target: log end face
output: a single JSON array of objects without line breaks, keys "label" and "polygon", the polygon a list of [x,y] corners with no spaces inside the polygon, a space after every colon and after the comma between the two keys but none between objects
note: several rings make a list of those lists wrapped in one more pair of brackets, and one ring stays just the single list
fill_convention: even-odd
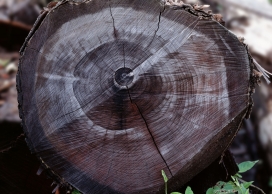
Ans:
[{"label": "log end face", "polygon": [[[208,165],[224,150],[235,134],[243,117],[239,115],[247,106],[248,85],[249,79],[247,61],[244,56],[240,57],[235,53],[246,54],[245,47],[238,47],[226,29],[210,20],[199,22],[199,18],[183,10],[166,9],[161,13],[161,5],[157,4],[149,10],[150,2],[142,1],[139,5],[134,1],[111,1],[111,8],[106,1],[93,0],[76,6],[72,4],[63,4],[49,14],[36,32],[29,46],[24,48],[26,52],[20,65],[23,70],[18,76],[20,80],[20,103],[24,109],[22,117],[26,117],[24,127],[34,149],[49,167],[72,185],[86,193],[154,193],[164,184],[160,173],[163,168],[169,176],[174,175],[172,187],[183,184]],[[231,118],[236,118],[235,125],[229,125]],[[69,19],[61,16],[65,12],[70,14]],[[111,33],[118,29],[118,37]],[[218,35],[224,34],[224,39],[220,39]]]}]

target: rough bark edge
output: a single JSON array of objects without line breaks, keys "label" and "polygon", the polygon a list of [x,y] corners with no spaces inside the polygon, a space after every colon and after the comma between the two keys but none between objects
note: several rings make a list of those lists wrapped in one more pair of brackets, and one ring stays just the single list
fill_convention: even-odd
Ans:
[{"label": "rough bark edge", "polygon": [[[243,118],[245,118],[246,112],[248,111],[248,107],[243,110],[229,123],[222,129],[223,131],[224,129],[225,133],[219,133],[215,135],[218,137],[217,140],[213,140],[206,144],[202,151],[205,150],[213,149],[215,145],[215,141],[220,141],[226,140],[230,142],[233,140],[240,128],[242,124]],[[206,168],[214,162],[220,155],[218,156],[213,158],[210,163],[203,165],[202,165],[201,161],[203,159],[196,161],[198,160],[191,160],[195,162],[186,165],[188,169],[191,166],[197,165],[199,166],[201,165],[203,169],[203,170],[199,172],[195,172],[194,169],[189,173],[188,173],[184,176],[184,170],[178,172],[176,176],[177,176],[176,179],[170,179],[168,184],[171,191],[172,193],[172,189],[177,190],[179,190],[181,187],[191,180],[200,173]],[[219,148],[216,150],[220,149],[223,150],[222,153],[221,157],[222,157],[219,162],[220,165],[222,159],[222,163],[223,161],[225,151],[226,151],[231,143],[230,143],[224,148]],[[185,184],[184,182],[183,185],[179,185],[178,183],[180,179],[182,179],[183,176],[185,180]],[[158,194],[163,194],[163,187],[160,188],[160,193]],[[240,122],[235,121],[238,120],[241,119]],[[204,160],[208,157],[204,156]],[[230,125],[235,124],[235,127]],[[232,137],[227,137],[230,136]],[[210,145],[213,144],[212,146]],[[197,156],[196,154],[195,157]]]},{"label": "rough bark edge", "polygon": [[[33,37],[37,30],[43,22],[46,17],[52,9],[47,7],[42,11],[34,24],[19,52],[20,56],[16,78],[16,85],[18,96],[17,98],[18,102],[19,116],[21,119],[21,126],[23,129],[25,135],[25,139],[26,143],[32,154],[34,153],[40,162],[41,163],[41,167],[40,168],[44,169],[49,177],[54,180],[59,184],[65,186],[70,186],[64,179],[52,170],[50,168],[43,160],[35,150],[34,146],[32,144],[28,139],[28,135],[25,129],[27,129],[24,118],[23,101],[23,97],[21,85],[21,75],[20,77],[21,69],[21,61],[25,51],[28,46],[28,44],[32,37]],[[62,2],[61,2],[56,5],[58,5],[62,4]]]},{"label": "rough bark edge", "polygon": [[[25,50],[27,47],[29,42],[46,17],[50,14],[51,11],[67,3],[76,5],[89,2],[93,0],[63,0],[59,2],[53,2],[49,3],[47,7],[42,10],[40,15],[37,19],[32,29],[26,39],[19,52],[20,54],[20,58],[18,67],[18,71],[16,77],[16,86],[18,94],[18,103],[19,115],[22,121],[21,124],[25,134],[25,140],[32,154],[34,151],[34,153],[41,163],[41,168],[45,169],[47,175],[55,181],[56,181],[58,185],[65,186],[68,190],[72,191],[72,187],[75,188],[71,184],[66,181],[59,175],[52,170],[43,160],[35,150],[34,146],[32,144],[28,139],[28,135],[25,131],[26,127],[24,119],[24,111],[22,108],[23,102],[23,98],[21,86],[20,72],[21,66],[21,60],[24,55]],[[165,5],[165,0],[160,0],[164,7],[169,7],[169,9],[178,10],[183,10],[201,19],[207,20],[214,21],[220,24],[224,28],[230,32],[224,25],[225,23],[222,18],[221,14],[214,14],[210,11],[205,11],[189,4],[184,4],[180,6],[174,5]],[[234,33],[230,33],[241,42],[246,49],[248,55],[250,66],[250,76],[248,90],[249,97],[248,100],[248,106],[246,109],[245,107],[246,113],[242,118],[249,118],[252,110],[253,105],[254,105],[252,96],[255,91],[255,87],[256,83],[259,83],[259,77],[256,76],[253,71],[254,66],[253,59],[249,51],[248,46],[241,41]],[[229,147],[233,140],[236,136],[241,126],[242,120],[240,124],[236,130],[235,134],[227,146],[222,153],[222,158],[224,153]],[[191,180],[194,177],[191,177],[187,182]]]}]

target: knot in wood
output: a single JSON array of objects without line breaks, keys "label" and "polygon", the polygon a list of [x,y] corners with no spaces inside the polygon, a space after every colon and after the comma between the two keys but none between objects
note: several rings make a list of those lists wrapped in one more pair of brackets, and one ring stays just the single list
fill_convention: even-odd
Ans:
[{"label": "knot in wood", "polygon": [[115,73],[115,81],[121,86],[126,86],[126,87],[132,83],[134,77],[133,72],[130,68],[123,67],[123,68],[118,69]]}]

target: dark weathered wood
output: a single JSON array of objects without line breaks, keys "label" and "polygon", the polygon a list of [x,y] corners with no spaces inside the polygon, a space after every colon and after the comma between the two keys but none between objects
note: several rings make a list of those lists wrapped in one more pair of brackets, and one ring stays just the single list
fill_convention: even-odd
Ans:
[{"label": "dark weathered wood", "polygon": [[210,164],[224,152],[236,133],[251,104],[251,96],[253,85],[251,78],[251,62],[245,46],[230,32],[214,20],[213,16],[200,10],[196,10],[187,5],[170,7],[156,0],[94,0],[79,3],[64,1],[55,7],[43,13],[33,29],[21,51],[22,55],[20,62],[18,77],[18,85],[20,113],[30,149],[42,160],[45,167],[50,168],[60,182],[67,182],[84,193],[163,193],[164,186],[160,170],[164,170],[170,179],[169,186],[171,190],[177,189]]}]

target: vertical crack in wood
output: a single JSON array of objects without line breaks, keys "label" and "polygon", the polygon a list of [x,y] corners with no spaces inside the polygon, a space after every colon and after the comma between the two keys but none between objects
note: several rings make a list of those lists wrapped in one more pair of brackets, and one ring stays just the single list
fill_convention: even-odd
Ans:
[{"label": "vertical crack in wood", "polygon": [[147,48],[151,45],[154,39],[155,38],[160,26],[161,18],[162,14],[165,10],[165,1],[163,5],[163,9],[164,10],[160,11],[159,16],[157,27],[157,29],[155,31],[150,43],[148,44]]},{"label": "vertical crack in wood", "polygon": [[165,159],[161,153],[155,141],[155,139],[149,127],[147,122],[142,113],[138,105],[134,102],[132,100],[129,90],[129,89],[126,85],[129,97],[131,103],[135,105],[143,120],[149,133],[156,148],[156,149],[158,152],[160,156],[164,162],[166,166],[172,177],[173,177],[173,175],[170,169],[170,168],[167,163]]},{"label": "vertical crack in wood", "polygon": [[115,26],[115,21],[112,13],[111,0],[108,1],[109,3],[110,14],[112,18],[113,23],[112,21],[113,27],[113,33],[115,38],[117,38],[117,32]]},{"label": "vertical crack in wood", "polygon": [[123,45],[123,57],[124,69],[125,67],[125,56],[124,43]]}]

